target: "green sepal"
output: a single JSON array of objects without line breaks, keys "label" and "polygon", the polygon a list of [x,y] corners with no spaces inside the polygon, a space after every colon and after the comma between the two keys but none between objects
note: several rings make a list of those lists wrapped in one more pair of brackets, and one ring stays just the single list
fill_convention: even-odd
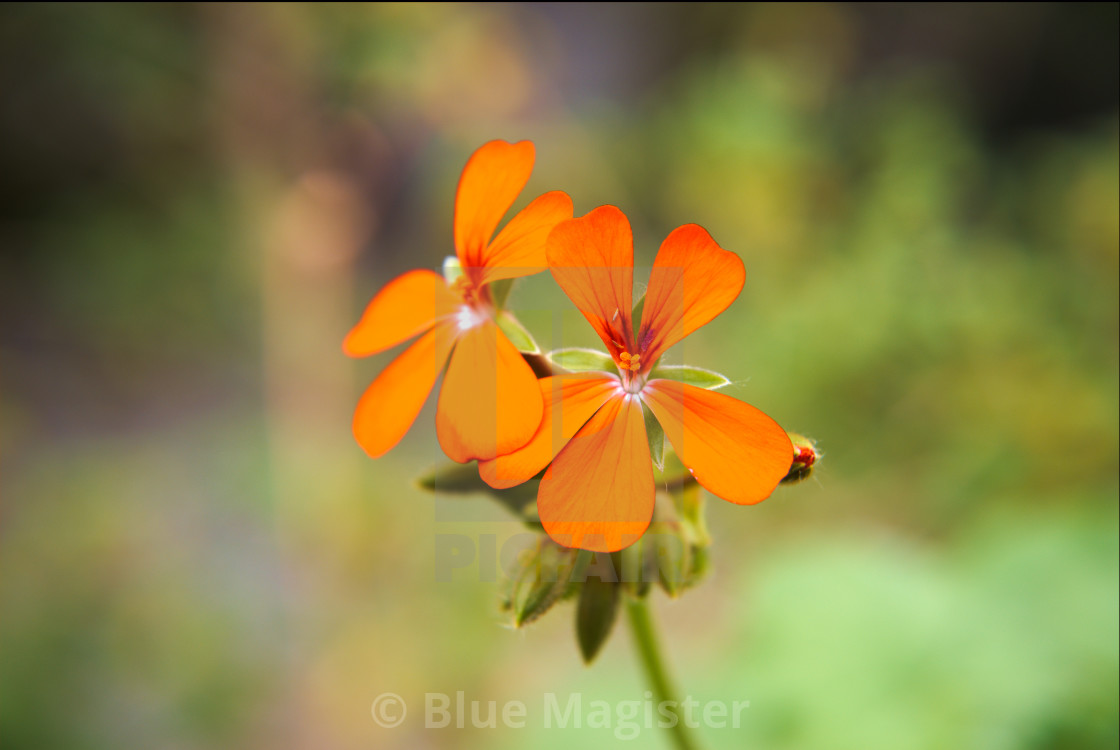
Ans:
[{"label": "green sepal", "polygon": [[535,354],[540,352],[539,347],[529,332],[510,313],[503,311],[496,316],[497,325],[519,351]]},{"label": "green sepal", "polygon": [[504,309],[510,293],[513,287],[514,279],[508,278],[506,279],[500,279],[490,283],[489,288],[491,298],[496,309],[500,310]]},{"label": "green sepal", "polygon": [[519,485],[506,489],[498,489],[491,487],[480,478],[476,463],[458,464],[452,463],[436,469],[424,475],[417,480],[417,486],[428,491],[441,494],[458,495],[484,494],[488,495],[528,523],[536,523],[535,503],[539,482],[531,480]]},{"label": "green sepal", "polygon": [[646,298],[646,294],[644,292],[632,309],[632,327],[635,342],[639,340],[640,327]]},{"label": "green sepal", "polygon": [[695,483],[693,476],[680,460],[673,448],[671,442],[667,441],[664,450],[664,466],[659,470],[655,468],[654,476],[656,482],[660,488],[670,487],[684,483]]},{"label": "green sepal", "polygon": [[696,545],[691,548],[691,562],[688,582],[688,586],[694,586],[702,580],[706,575],[710,566],[710,560],[707,546],[702,546]]},{"label": "green sepal", "polygon": [[617,618],[621,593],[621,587],[618,583],[600,580],[599,578],[590,577],[582,583],[576,614],[576,634],[579,647],[584,663],[590,665],[608,639]]},{"label": "green sepal", "polygon": [[567,594],[578,551],[560,546],[543,534],[534,547],[524,550],[518,561],[519,571],[511,580],[504,607],[512,613],[514,626],[519,627],[528,624],[542,616]]},{"label": "green sepal", "polygon": [[657,572],[657,581],[666,594],[675,599],[690,583],[690,573],[693,547],[685,539],[679,524],[673,523],[654,523],[646,533],[647,545],[646,554],[649,562]]},{"label": "green sepal", "polygon": [[591,371],[598,371],[617,372],[614,362],[608,354],[597,350],[584,348],[565,348],[552,351],[547,355],[551,362],[556,366],[572,372]]},{"label": "green sepal", "polygon": [[717,372],[696,367],[683,365],[665,365],[656,367],[649,373],[649,379],[668,379],[710,390],[722,388],[732,382],[727,377]]},{"label": "green sepal", "polygon": [[[690,480],[669,484],[667,488],[672,510],[665,509],[668,514],[676,516],[676,520],[669,525],[678,533],[682,551],[677,568],[660,568],[662,575],[661,584],[671,596],[676,596],[685,589],[695,586],[705,575],[709,566],[708,548],[711,543],[711,537],[706,525],[705,506],[705,495],[698,483],[689,475]],[[672,575],[666,576],[666,571]]]},{"label": "green sepal", "polygon": [[646,433],[652,461],[657,470],[664,471],[664,457],[665,437],[663,428],[647,405],[643,402],[642,407]]},{"label": "green sepal", "polygon": [[706,519],[704,511],[705,503],[705,497],[698,482],[683,482],[669,488],[669,493],[678,517],[687,531],[690,539],[693,543],[702,546],[708,546],[711,542],[710,534],[706,526]]},{"label": "green sepal", "polygon": [[653,580],[656,576],[656,572],[648,563],[646,557],[646,540],[648,536],[648,532],[636,542],[620,551],[620,559],[621,580],[626,593],[637,598],[642,598],[649,594]]}]

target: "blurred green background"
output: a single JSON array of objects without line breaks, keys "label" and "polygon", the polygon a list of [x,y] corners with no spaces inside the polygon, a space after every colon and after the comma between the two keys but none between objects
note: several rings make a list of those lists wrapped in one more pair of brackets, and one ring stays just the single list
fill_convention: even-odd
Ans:
[{"label": "blurred green background", "polygon": [[[518,530],[484,499],[438,500],[415,489],[412,479],[440,461],[431,405],[389,457],[370,461],[350,438],[350,415],[362,388],[395,353],[353,363],[339,345],[372,293],[398,272],[437,265],[451,250],[454,186],[468,154],[490,138],[535,140],[538,165],[518,207],[549,188],[569,191],[579,214],[610,201],[632,218],[640,265],[676,225],[698,222],[747,263],[747,288],[728,312],[688,340],[684,359],[731,375],[731,393],[818,440],[826,457],[812,479],[749,509],[711,500],[713,575],[676,602],[656,594],[663,638],[682,691],[702,700],[750,700],[741,730],[700,730],[707,748],[901,750],[1114,748],[1118,740],[1118,5],[275,5],[6,5],[0,12],[0,299],[0,733],[5,748],[556,748],[622,745],[609,729],[542,729],[543,694],[615,701],[641,698],[645,688],[624,628],[590,669],[580,664],[567,605],[520,633],[503,629],[495,586],[476,563],[437,582],[433,539],[440,533],[508,536]],[[422,729],[423,693],[460,691],[470,699],[528,704],[527,729]],[[371,720],[370,701],[390,690],[410,703],[410,719],[392,731]],[[514,290],[513,305],[537,309],[551,282],[538,276]],[[628,746],[657,747],[662,739],[649,729]]]}]

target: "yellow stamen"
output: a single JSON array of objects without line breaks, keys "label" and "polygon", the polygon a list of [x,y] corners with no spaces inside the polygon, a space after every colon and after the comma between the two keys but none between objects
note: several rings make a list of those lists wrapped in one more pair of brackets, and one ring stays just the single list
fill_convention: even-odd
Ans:
[{"label": "yellow stamen", "polygon": [[619,362],[618,362],[620,370],[637,371],[641,370],[640,359],[640,354],[631,354],[624,350],[619,352],[618,356]]}]

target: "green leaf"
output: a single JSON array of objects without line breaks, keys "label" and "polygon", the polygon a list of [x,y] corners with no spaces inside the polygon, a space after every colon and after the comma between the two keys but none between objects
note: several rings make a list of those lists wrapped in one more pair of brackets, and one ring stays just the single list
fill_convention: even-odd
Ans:
[{"label": "green leaf", "polygon": [[552,351],[547,355],[554,365],[570,371],[598,371],[617,372],[612,357],[603,352],[591,349],[579,348],[565,348]]},{"label": "green leaf", "polygon": [[665,435],[662,427],[647,405],[643,402],[642,407],[646,433],[652,460],[657,469],[664,471],[664,455]]},{"label": "green leaf", "polygon": [[486,484],[479,475],[477,465],[473,463],[467,464],[450,464],[432,471],[417,480],[417,485],[422,489],[439,494],[460,495],[487,494],[524,520],[532,520],[535,509],[535,503],[539,482],[532,480],[508,489],[495,489]]},{"label": "green leaf", "polygon": [[446,282],[450,285],[463,275],[462,269],[459,259],[455,256],[446,256],[443,262],[442,271]]},{"label": "green leaf", "polygon": [[661,378],[673,380],[706,389],[718,389],[730,384],[730,380],[720,373],[692,366],[657,366],[650,372],[649,379],[656,379]]},{"label": "green leaf", "polygon": [[597,578],[589,578],[582,584],[576,617],[576,629],[577,639],[583,660],[587,665],[592,662],[608,639],[617,618],[621,590],[621,586],[614,582],[605,582]]},{"label": "green leaf", "polygon": [[490,293],[495,307],[499,310],[504,309],[513,285],[514,279],[500,279],[489,284]]},{"label": "green leaf", "polygon": [[632,309],[632,324],[634,339],[636,342],[639,338],[639,333],[646,295],[644,292]]},{"label": "green leaf", "polygon": [[502,312],[495,318],[499,327],[506,335],[518,350],[523,352],[536,353],[540,351],[538,346],[528,331],[508,312]]}]

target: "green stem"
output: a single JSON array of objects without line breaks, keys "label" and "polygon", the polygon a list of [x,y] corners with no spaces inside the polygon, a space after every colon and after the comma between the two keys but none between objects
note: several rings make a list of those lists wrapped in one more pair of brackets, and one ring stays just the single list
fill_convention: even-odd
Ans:
[{"label": "green stem", "polygon": [[646,678],[656,701],[677,718],[676,722],[669,730],[675,750],[698,750],[680,712],[680,702],[667,672],[657,639],[646,598],[627,597],[627,613],[631,632],[635,642]]}]

